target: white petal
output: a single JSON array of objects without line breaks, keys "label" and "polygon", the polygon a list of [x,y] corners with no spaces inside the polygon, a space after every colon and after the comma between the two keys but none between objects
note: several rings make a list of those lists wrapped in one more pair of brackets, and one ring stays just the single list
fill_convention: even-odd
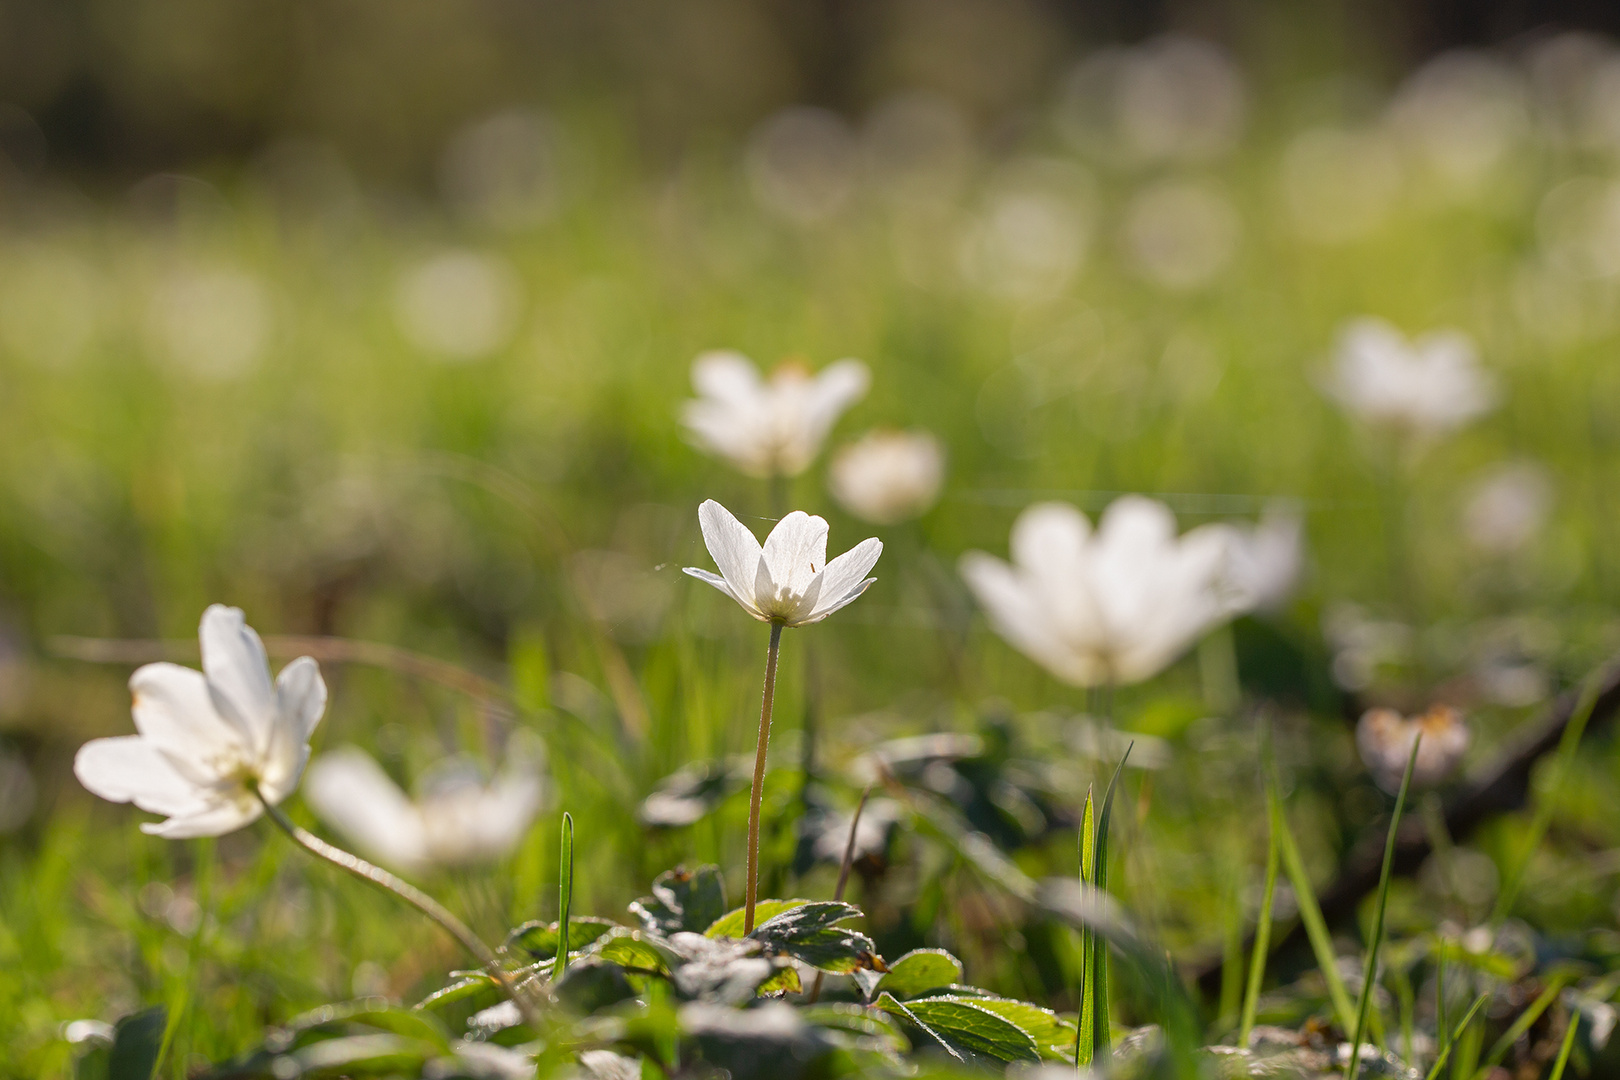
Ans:
[{"label": "white petal", "polygon": [[689,432],[692,441],[699,449],[724,459],[746,474],[763,477],[772,473],[776,453],[775,444],[765,429],[760,412],[751,409],[743,410],[726,403],[710,399],[699,399],[686,402],[682,412],[682,419]]},{"label": "white petal", "polygon": [[133,803],[142,809],[158,814],[175,814],[198,808],[205,802],[206,792],[180,774],[158,749],[140,735],[91,740],[79,749],[74,760],[74,774],[86,789],[104,799],[121,803]]},{"label": "white petal", "polygon": [[1063,503],[1035,503],[1020,514],[1013,527],[1010,539],[1011,557],[1026,591],[1043,612],[1053,632],[1072,644],[1089,643],[1096,650],[1104,647],[1110,635],[1101,610],[1095,570],[1097,544],[1087,517],[1074,507]]},{"label": "white petal", "polygon": [[161,823],[148,823],[141,826],[142,832],[170,839],[181,839],[218,836],[233,832],[251,823],[262,814],[263,808],[256,799],[246,797],[212,805],[195,812],[173,816]]},{"label": "white petal", "polygon": [[1099,685],[1109,677],[1105,659],[1097,648],[1087,648],[1065,638],[1048,614],[1042,598],[1013,568],[1000,560],[981,552],[967,552],[959,562],[959,570],[986,614],[993,629],[1009,643],[1059,677],[1080,686]]},{"label": "white petal", "polygon": [[756,575],[761,564],[762,549],[753,534],[725,508],[715,500],[707,500],[699,508],[700,525],[705,544],[733,595],[740,599],[746,597],[756,601],[754,589]]},{"label": "white petal", "polygon": [[[763,565],[769,576],[772,598],[803,597],[817,576],[826,566],[826,550],[829,527],[825,519],[795,510],[782,518],[769,534],[762,549]],[[756,601],[764,608],[764,596]]]},{"label": "white petal", "polygon": [[309,754],[309,736],[322,717],[326,705],[327,691],[316,662],[311,657],[300,657],[287,665],[276,679],[277,713],[269,745],[261,765],[261,791],[273,805],[284,799],[295,789]]},{"label": "white petal", "polygon": [[699,355],[694,361],[691,374],[694,389],[702,396],[714,399],[736,409],[745,409],[756,406],[763,392],[763,384],[757,369],[742,353],[732,350],[712,350]]},{"label": "white petal", "polygon": [[791,627],[805,626],[822,621],[832,614],[847,606],[862,595],[877,579],[869,578],[858,583],[837,600],[829,603],[818,597],[808,615],[801,615],[785,621],[785,625]]},{"label": "white petal", "polygon": [[202,765],[207,759],[236,757],[245,761],[249,748],[242,730],[221,716],[215,707],[203,672],[168,663],[153,663],[137,669],[129,680],[135,726],[144,737],[178,757],[193,761],[211,776],[215,772]]},{"label": "white petal", "polygon": [[781,471],[788,475],[797,475],[807,468],[840,415],[866,392],[870,381],[869,370],[859,360],[845,359],[828,366],[812,380],[805,381],[800,376],[801,387],[789,382],[790,372],[782,372],[773,383],[780,396],[779,407],[785,414],[778,418],[792,436],[785,439],[779,450]]},{"label": "white petal", "polygon": [[852,601],[869,586],[871,580],[863,580],[879,559],[884,547],[878,538],[869,538],[829,562],[821,576],[821,591],[816,605],[812,611],[810,621],[818,621]]},{"label": "white petal", "polygon": [[767,618],[759,612],[750,601],[736,595],[722,577],[709,571],[692,567],[684,567],[683,572],[714,587],[735,601],[753,616],[763,621]]},{"label": "white petal", "polygon": [[262,754],[267,750],[275,721],[277,704],[264,648],[258,634],[246,624],[241,609],[214,604],[204,613],[199,631],[203,668],[216,709],[245,733],[256,752]]},{"label": "white petal", "polygon": [[417,870],[428,862],[421,815],[404,793],[371,757],[354,747],[344,747],[324,754],[310,765],[304,787],[304,799],[326,823],[352,842],[363,854],[396,869]]},{"label": "white petal", "polygon": [[867,393],[870,383],[870,373],[866,365],[856,359],[844,359],[828,366],[817,375],[811,389],[809,426],[819,441],[842,413]]}]

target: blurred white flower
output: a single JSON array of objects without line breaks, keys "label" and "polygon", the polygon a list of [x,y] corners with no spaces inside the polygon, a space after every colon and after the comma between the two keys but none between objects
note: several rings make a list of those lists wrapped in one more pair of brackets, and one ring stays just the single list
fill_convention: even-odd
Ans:
[{"label": "blurred white flower", "polygon": [[838,416],[866,393],[870,377],[865,365],[854,359],[840,360],[814,375],[798,364],[781,364],[766,382],[746,356],[728,349],[702,353],[692,364],[692,381],[699,398],[686,402],[681,416],[696,446],[725,460],[749,476],[797,476],[810,465]]},{"label": "blurred white flower", "polygon": [[1574,177],[1556,186],[1542,198],[1536,213],[1537,238],[1551,266],[1567,273],[1589,278],[1612,278],[1620,274],[1620,182],[1593,177]]},{"label": "blurred white flower", "polygon": [[846,122],[836,114],[821,108],[798,106],[784,109],[766,121],[752,134],[746,156],[746,170],[754,195],[765,208],[798,225],[812,225],[826,220],[838,213],[849,200],[857,180],[858,152],[855,139]]},{"label": "blurred white flower", "polygon": [[1398,791],[1415,741],[1421,733],[1422,740],[1413,769],[1412,784],[1414,788],[1431,787],[1447,778],[1460,763],[1470,743],[1470,731],[1461,713],[1450,705],[1436,704],[1420,716],[1408,718],[1392,709],[1376,708],[1366,711],[1357,724],[1357,747],[1364,763],[1380,788],[1392,794]]},{"label": "blurred white flower", "polygon": [[271,327],[271,308],[266,288],[256,276],[232,266],[200,266],[178,267],[159,277],[151,293],[147,315],[155,348],[178,367],[199,376],[226,379],[242,374],[256,363],[267,344]]},{"label": "blurred white flower", "polygon": [[1177,290],[1195,289],[1211,282],[1227,265],[1235,253],[1241,233],[1241,222],[1233,205],[1221,192],[1204,183],[1174,180],[1158,182],[1136,195],[1126,207],[1123,234],[1126,251],[1141,274],[1162,287]]},{"label": "blurred white flower", "polygon": [[848,512],[875,524],[890,524],[921,515],[935,503],[944,480],[945,454],[939,439],[924,431],[873,431],[838,452],[831,464],[828,483],[834,497]]},{"label": "blurred white flower", "polygon": [[1395,327],[1382,319],[1363,317],[1350,322],[1341,332],[1330,391],[1344,408],[1365,420],[1392,424],[1416,434],[1437,434],[1455,430],[1491,410],[1499,399],[1493,378],[1480,367],[1472,341],[1459,331],[1435,331],[1409,342]]},{"label": "blurred white flower", "polygon": [[1473,485],[1463,511],[1464,532],[1471,546],[1484,554],[1505,555],[1522,550],[1538,536],[1545,525],[1552,503],[1552,485],[1545,469],[1531,462],[1517,462],[1499,466]]},{"label": "blurred white flower", "polygon": [[403,273],[395,291],[395,314],[402,333],[416,347],[450,361],[471,360],[493,352],[509,342],[520,313],[522,290],[516,273],[503,259],[467,250],[452,250],[427,258]]},{"label": "blurred white flower", "polygon": [[1062,162],[1037,159],[1017,162],[1003,170],[989,186],[982,208],[962,238],[960,260],[965,277],[990,293],[1018,300],[1037,300],[1056,294],[1070,282],[1083,263],[1090,240],[1094,183],[1090,175],[1076,166]]},{"label": "blurred white flower", "polygon": [[1177,538],[1175,516],[1165,504],[1140,496],[1125,496],[1107,507],[1095,532],[1083,513],[1064,503],[1041,503],[1025,509],[1013,526],[1010,542],[1012,565],[978,551],[965,553],[959,568],[1000,636],[1055,675],[1075,685],[1127,684],[1145,680],[1166,667],[1205,632],[1229,616],[1233,599],[1221,582],[1233,531],[1226,525],[1202,525]]},{"label": "blurred white flower", "polygon": [[1211,159],[1231,149],[1242,132],[1247,100],[1241,74],[1227,53],[1217,45],[1194,38],[1165,36],[1127,51],[1118,70],[1115,102],[1117,134],[1129,154],[1146,161],[1172,160],[1199,161]]},{"label": "blurred white flower", "polygon": [[704,542],[721,573],[686,567],[685,573],[708,583],[735,600],[755,619],[796,627],[818,622],[857,599],[876,579],[866,577],[882,553],[882,541],[871,537],[828,563],[826,556],[828,522],[796,510],[778,521],[762,548],[755,536],[720,504],[709,499],[700,506],[699,516]]},{"label": "blurred white flower", "polygon": [[1402,175],[1400,158],[1388,137],[1377,131],[1355,131],[1331,128],[1313,128],[1294,137],[1284,155],[1281,173],[1284,200],[1295,230],[1306,239],[1327,243],[1345,242],[1359,237],[1383,224],[1401,187]]},{"label": "blurred white flower", "polygon": [[1415,158],[1451,193],[1469,194],[1507,158],[1529,129],[1527,95],[1521,76],[1505,62],[1480,52],[1454,51],[1435,58],[1407,79],[1390,104],[1389,121]]},{"label": "blurred white flower", "polygon": [[0,290],[0,338],[8,349],[45,368],[66,368],[78,359],[93,340],[103,315],[106,287],[100,273],[88,261],[64,251],[45,248],[25,249],[13,253],[16,262],[7,267],[4,290]]},{"label": "blurred white flower", "polygon": [[1229,537],[1226,573],[1234,610],[1268,612],[1279,610],[1294,591],[1304,566],[1303,521],[1289,504],[1278,502],[1267,506],[1259,522],[1251,527],[1233,527]]},{"label": "blurred white flower", "polygon": [[542,222],[554,212],[559,197],[559,139],[555,124],[546,117],[523,110],[505,110],[470,124],[454,134],[445,149],[437,171],[440,187],[453,210],[482,225],[509,230],[528,228]]},{"label": "blurred white flower", "polygon": [[32,814],[36,803],[37,787],[32,774],[23,758],[19,755],[0,749],[0,834],[12,832],[24,825]]},{"label": "blurred white flower", "polygon": [[264,802],[275,806],[295,789],[309,756],[309,737],[325,710],[327,691],[314,659],[302,656],[288,664],[272,684],[263,644],[238,609],[215,604],[204,613],[199,630],[203,672],[168,663],[147,664],[132,674],[133,716],[139,735],[92,740],[80,748],[74,762],[75,775],[89,791],[113,802],[132,802],[142,810],[168,816],[168,821],[141,825],[144,832],[171,838],[218,836],[238,829],[261,816]]},{"label": "blurred white flower", "polygon": [[499,775],[486,785],[471,761],[453,761],[422,781],[417,800],[410,800],[372,757],[349,745],[326,753],[311,763],[305,785],[305,799],[322,819],[349,839],[363,854],[395,869],[412,874],[438,866],[456,866],[496,861],[511,852],[522,840],[542,804],[543,786],[537,766],[523,753],[512,755]]}]

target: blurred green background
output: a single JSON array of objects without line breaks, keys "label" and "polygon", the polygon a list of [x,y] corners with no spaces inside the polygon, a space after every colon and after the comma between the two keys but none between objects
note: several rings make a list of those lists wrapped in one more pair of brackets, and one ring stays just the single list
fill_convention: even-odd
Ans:
[{"label": "blurred green background", "polygon": [[[164,843],[138,833],[135,811],[94,801],[69,771],[84,739],[129,731],[126,663],[85,663],[83,638],[188,640],[208,602],[238,604],[260,631],[384,641],[510,685],[517,707],[363,665],[325,664],[334,695],[315,746],[359,743],[404,781],[459,750],[496,762],[515,725],[540,735],[551,757],[548,809],[511,860],[425,882],[493,936],[517,919],[554,915],[555,811],[572,810],[581,838],[576,910],[613,914],[677,860],[741,864],[743,799],[687,829],[644,829],[634,810],[665,775],[751,747],[765,631],[679,569],[706,565],[695,507],[713,496],[764,533],[768,492],[687,445],[677,418],[696,353],[736,347],[763,364],[864,359],[874,386],[833,433],[836,446],[875,426],[930,428],[949,451],[944,497],[921,521],[873,530],[831,503],[821,463],[793,484],[792,505],[828,516],[837,552],[876,531],[888,545],[870,594],[826,625],[787,635],[772,778],[771,888],[823,896],[835,867],[791,874],[802,720],[813,709],[834,804],[849,805],[848,764],[880,739],[946,730],[1004,733],[1062,803],[1104,769],[1075,739],[1086,702],[986,632],[953,568],[969,547],[1005,554],[1008,525],[1028,502],[1061,497],[1094,514],[1123,491],[1165,498],[1183,524],[1253,519],[1278,496],[1304,511],[1310,566],[1290,607],[1234,628],[1242,705],[1211,691],[1207,654],[1119,697],[1119,725],[1163,739],[1161,767],[1130,776],[1130,859],[1117,891],[1181,956],[1216,948],[1262,851],[1254,715],[1273,716],[1309,861],[1321,877],[1388,806],[1357,761],[1351,725],[1363,704],[1420,708],[1439,695],[1469,708],[1477,762],[1518,722],[1620,645],[1620,442],[1620,56],[1598,11],[1417,5],[890,3],[55,3],[0,2],[0,910],[0,1075],[59,1076],[73,1056],[60,1025],[160,1002],[183,1009],[173,1073],[251,1044],[262,1025],[351,993],[419,994],[456,960],[448,944],[390,904],[297,859],[264,827],[210,842]],[[1503,393],[1491,416],[1414,454],[1344,416],[1323,390],[1341,325],[1361,315],[1468,333]],[[856,889],[881,940],[956,948],[979,983],[1044,998],[1052,990],[988,883],[901,840],[888,869]],[[1614,926],[1615,750],[1597,739],[1516,912],[1551,934]],[[1478,922],[1494,896],[1494,868],[1472,893],[1422,874],[1395,896],[1400,919]],[[1073,841],[1051,814],[1014,845],[1028,872],[1073,872]],[[1524,477],[1504,527],[1480,496],[1505,475]],[[1508,818],[1477,841],[1497,863],[1524,823]]]}]

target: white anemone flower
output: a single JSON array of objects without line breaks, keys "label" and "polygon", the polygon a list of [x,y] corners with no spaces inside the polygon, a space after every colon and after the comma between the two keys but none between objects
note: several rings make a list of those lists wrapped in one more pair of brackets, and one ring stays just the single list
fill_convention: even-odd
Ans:
[{"label": "white anemone flower", "polygon": [[1063,681],[1084,687],[1141,682],[1164,669],[1204,633],[1230,616],[1235,602],[1224,580],[1233,530],[1224,524],[1202,525],[1177,538],[1174,514],[1162,503],[1140,496],[1123,496],[1108,507],[1094,531],[1084,513],[1065,503],[1040,503],[1027,508],[1014,523],[1010,540],[1012,565],[982,552],[967,552],[959,568],[998,634]]},{"label": "white anemone flower", "polygon": [[833,496],[847,511],[873,524],[888,525],[916,517],[927,511],[937,499],[944,479],[945,453],[938,439],[926,431],[873,431],[838,452],[831,464],[828,483]]},{"label": "white anemone flower", "polygon": [[1341,334],[1330,392],[1347,410],[1363,419],[1396,425],[1419,435],[1441,434],[1458,428],[1493,409],[1498,397],[1494,380],[1479,364],[1475,347],[1467,336],[1457,331],[1436,331],[1409,342],[1394,326],[1378,318],[1358,318],[1347,325]]},{"label": "white anemone flower", "polygon": [[1436,704],[1419,716],[1408,717],[1390,708],[1373,708],[1364,713],[1357,725],[1357,746],[1364,763],[1380,788],[1391,794],[1398,792],[1415,741],[1422,736],[1413,769],[1412,784],[1419,789],[1441,783],[1457,769],[1471,742],[1470,730],[1460,711],[1448,705]]},{"label": "white anemone flower", "polygon": [[825,519],[796,510],[779,520],[762,547],[751,531],[714,499],[700,505],[699,518],[704,541],[720,573],[687,566],[685,573],[706,582],[737,601],[755,619],[794,628],[818,622],[854,601],[876,580],[866,576],[881,555],[883,544],[876,538],[869,538],[828,563],[826,553],[829,526]]},{"label": "white anemone flower", "polygon": [[277,805],[295,789],[309,756],[309,737],[324,713],[328,693],[315,660],[303,656],[288,664],[272,684],[264,646],[239,609],[215,604],[204,612],[199,631],[203,671],[158,662],[140,667],[130,678],[133,719],[139,735],[97,739],[82,746],[74,760],[75,775],[88,790],[113,802],[131,802],[143,810],[168,816],[166,821],[141,825],[144,832],[169,838],[216,836],[237,830],[258,818],[266,804]]},{"label": "white anemone flower", "polygon": [[870,378],[867,366],[854,359],[840,360],[816,374],[797,364],[782,364],[766,382],[748,358],[732,350],[706,352],[693,361],[692,380],[699,397],[686,403],[682,418],[696,446],[725,460],[749,476],[797,476],[809,466],[838,417],[867,392]]},{"label": "white anemone flower", "polygon": [[1226,575],[1236,610],[1244,612],[1273,612],[1279,610],[1289,598],[1297,584],[1304,566],[1303,524],[1296,510],[1279,503],[1267,507],[1258,523],[1251,527],[1233,527],[1230,537]]},{"label": "white anemone flower", "polygon": [[371,756],[349,745],[322,755],[311,764],[305,786],[305,799],[322,819],[349,838],[363,854],[398,871],[413,873],[436,867],[493,862],[509,854],[521,841],[542,805],[543,787],[539,774],[527,761],[514,761],[486,786],[475,769],[452,765],[425,780],[419,798],[412,801]]}]

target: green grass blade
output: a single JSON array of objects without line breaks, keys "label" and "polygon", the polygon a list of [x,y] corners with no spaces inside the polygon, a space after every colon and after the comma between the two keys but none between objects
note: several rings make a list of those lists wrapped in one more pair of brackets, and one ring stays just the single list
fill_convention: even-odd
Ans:
[{"label": "green grass blade", "polygon": [[1586,679],[1580,696],[1560,739],[1553,764],[1554,780],[1551,789],[1538,798],[1530,829],[1511,873],[1507,876],[1493,909],[1490,924],[1497,927],[1511,912],[1530,861],[1550,825],[1557,794],[1567,781],[1584,729],[1592,714],[1608,673],[1607,667],[1600,667]]},{"label": "green grass blade", "polygon": [[1264,888],[1261,909],[1259,913],[1247,986],[1242,1009],[1238,1046],[1247,1048],[1255,1022],[1258,1001],[1268,955],[1276,884],[1278,876],[1280,855],[1277,829],[1273,826],[1269,831]]},{"label": "green grass blade", "polygon": [[1408,793],[1421,738],[1421,733],[1414,740],[1392,814],[1381,870],[1371,940],[1368,946],[1359,1006],[1346,1069],[1346,1080],[1354,1080],[1359,1064],[1359,1049],[1365,1035],[1368,1016],[1375,989],[1378,953],[1382,942],[1393,858],[1400,820]]},{"label": "green grass blade", "polygon": [[[1088,927],[1081,927],[1080,934],[1081,974],[1080,1005],[1077,1022],[1076,1069],[1089,1065],[1092,1059],[1094,1039],[1095,1004],[1091,977],[1092,957],[1095,935]],[[1080,852],[1080,879],[1083,884],[1092,885],[1094,876],[1095,832],[1095,809],[1092,789],[1088,787],[1079,838]]]},{"label": "green grass blade", "polygon": [[1573,1012],[1570,1017],[1561,1047],[1553,1069],[1549,1075],[1548,1080],[1561,1080],[1568,1059],[1570,1055],[1580,1020],[1580,1012]]},{"label": "green grass blade", "polygon": [[1275,764],[1274,760],[1268,762],[1270,771],[1267,787],[1268,808],[1272,829],[1277,837],[1282,864],[1294,891],[1300,916],[1319,967],[1322,972],[1337,1019],[1342,1029],[1347,1032],[1353,1029],[1355,1022],[1355,1010],[1338,969],[1330,935],[1316,899],[1312,883],[1289,827],[1282,807]]},{"label": "green grass blade", "polygon": [[1518,1039],[1535,1023],[1556,998],[1565,984],[1565,976],[1555,976],[1542,993],[1514,1022],[1492,1046],[1475,1075],[1482,1075],[1500,1062]]},{"label": "green grass blade", "polygon": [[573,856],[574,824],[570,813],[564,812],[562,820],[560,836],[559,888],[558,944],[553,978],[560,978],[567,969],[569,950],[569,927],[573,880]]},{"label": "green grass blade", "polygon": [[1453,1031],[1446,1031],[1443,1027],[1440,1032],[1444,1041],[1441,1049],[1425,1080],[1437,1080],[1449,1057],[1453,1048],[1466,1030],[1475,1015],[1489,997],[1488,993],[1482,993],[1477,998]]},{"label": "green grass blade", "polygon": [[[1110,1054],[1110,1027],[1108,973],[1108,943],[1101,935],[1092,933],[1090,972],[1093,1025],[1092,1062],[1104,1059]],[[1097,818],[1092,862],[1094,887],[1103,892],[1107,891],[1108,839],[1113,800],[1119,780],[1133,744],[1129,744],[1116,768],[1105,793]]]},{"label": "green grass blade", "polygon": [[1446,961],[1446,944],[1442,940],[1437,953],[1436,966],[1436,1032],[1439,1043],[1437,1050],[1442,1056],[1448,1052],[1451,1041],[1447,1020],[1445,989]]}]

